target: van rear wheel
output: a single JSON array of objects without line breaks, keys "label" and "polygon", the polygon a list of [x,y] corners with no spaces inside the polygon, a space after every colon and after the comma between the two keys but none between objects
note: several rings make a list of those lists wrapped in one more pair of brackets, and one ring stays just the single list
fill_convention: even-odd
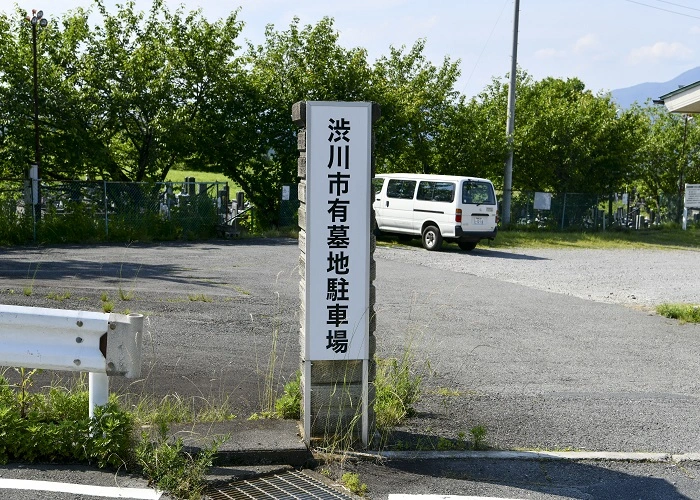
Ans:
[{"label": "van rear wheel", "polygon": [[467,251],[471,251],[476,247],[477,243],[478,242],[458,242],[458,245],[461,250]]},{"label": "van rear wheel", "polygon": [[438,228],[434,226],[428,226],[423,230],[422,237],[422,244],[425,249],[431,251],[436,251],[440,249],[442,245],[442,237],[440,232]]}]

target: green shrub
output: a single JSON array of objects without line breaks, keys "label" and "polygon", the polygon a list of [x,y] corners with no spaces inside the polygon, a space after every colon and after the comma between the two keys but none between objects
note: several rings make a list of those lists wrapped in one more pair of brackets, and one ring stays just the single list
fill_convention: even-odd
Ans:
[{"label": "green shrub", "polygon": [[43,216],[37,225],[37,236],[40,241],[54,243],[80,243],[95,242],[104,238],[104,226],[98,222],[94,212],[85,207],[82,203],[68,203],[64,213],[58,213],[56,209],[52,207]]},{"label": "green shrub", "polygon": [[120,408],[114,398],[106,406],[95,408],[95,414],[91,420],[88,414],[88,392],[83,389],[70,391],[53,386],[47,394],[33,393],[29,397],[24,389],[31,384],[31,371],[20,385],[11,386],[4,377],[0,377],[0,463],[6,463],[11,460],[26,462],[55,462],[78,461],[94,464],[100,467],[119,467],[128,460],[132,444],[133,419],[130,414]]},{"label": "green shrub", "polygon": [[301,402],[302,398],[301,387],[301,372],[297,371],[293,379],[289,380],[285,386],[283,395],[275,401],[275,409],[278,416],[284,419],[300,419],[301,415]]},{"label": "green shrub", "polygon": [[482,425],[478,425],[471,428],[470,432],[472,439],[472,448],[475,450],[483,450],[487,448],[485,443],[487,432],[486,427]]}]

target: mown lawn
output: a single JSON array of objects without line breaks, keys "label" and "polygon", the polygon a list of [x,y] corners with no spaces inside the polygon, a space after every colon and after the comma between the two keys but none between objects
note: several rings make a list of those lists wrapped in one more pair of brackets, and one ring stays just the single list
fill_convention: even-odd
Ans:
[{"label": "mown lawn", "polygon": [[236,191],[240,190],[240,186],[234,181],[220,173],[184,170],[177,170],[171,169],[166,177],[166,182],[184,182],[185,178],[190,177],[194,177],[197,182],[204,182],[208,183],[219,182],[223,183],[228,181],[231,193],[235,193]]},{"label": "mown lawn", "polygon": [[[479,243],[476,249],[483,248],[576,248],[599,249],[628,249],[633,248],[646,249],[677,249],[700,250],[700,229],[689,229],[684,231],[679,228],[659,228],[640,230],[612,230],[587,233],[579,232],[559,232],[500,230],[495,240],[491,241],[486,240]],[[397,237],[388,235],[380,238],[378,244],[387,246],[402,244],[420,247],[421,243],[418,237],[408,241],[401,241]],[[456,245],[446,243],[447,248]]]},{"label": "mown lawn", "polygon": [[483,245],[498,248],[546,248],[550,247],[595,248],[603,249],[618,248],[673,248],[700,249],[700,231],[696,229],[689,229],[685,231],[678,228],[661,228],[657,229],[633,230],[613,230],[590,233],[572,232],[552,232],[500,231],[495,240]]}]

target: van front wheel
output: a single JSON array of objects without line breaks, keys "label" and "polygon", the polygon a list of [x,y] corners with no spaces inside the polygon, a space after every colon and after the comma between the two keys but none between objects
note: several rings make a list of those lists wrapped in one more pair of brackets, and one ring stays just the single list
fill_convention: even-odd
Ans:
[{"label": "van front wheel", "polygon": [[423,230],[422,237],[422,244],[425,249],[431,251],[436,251],[440,249],[442,245],[442,237],[438,228],[434,226],[428,226]]}]

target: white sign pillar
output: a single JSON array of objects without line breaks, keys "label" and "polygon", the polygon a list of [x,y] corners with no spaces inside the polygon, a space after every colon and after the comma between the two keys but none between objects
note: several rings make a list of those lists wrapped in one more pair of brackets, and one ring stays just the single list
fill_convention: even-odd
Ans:
[{"label": "white sign pillar", "polygon": [[366,446],[373,420],[370,403],[373,398],[369,380],[374,378],[374,269],[373,254],[375,241],[372,231],[372,124],[379,114],[378,105],[367,102],[320,102],[298,102],[292,108],[292,118],[302,129],[299,134],[299,196],[300,256],[302,277],[300,282],[301,316],[300,332],[304,431],[307,445],[312,438],[333,435],[360,435]]}]

